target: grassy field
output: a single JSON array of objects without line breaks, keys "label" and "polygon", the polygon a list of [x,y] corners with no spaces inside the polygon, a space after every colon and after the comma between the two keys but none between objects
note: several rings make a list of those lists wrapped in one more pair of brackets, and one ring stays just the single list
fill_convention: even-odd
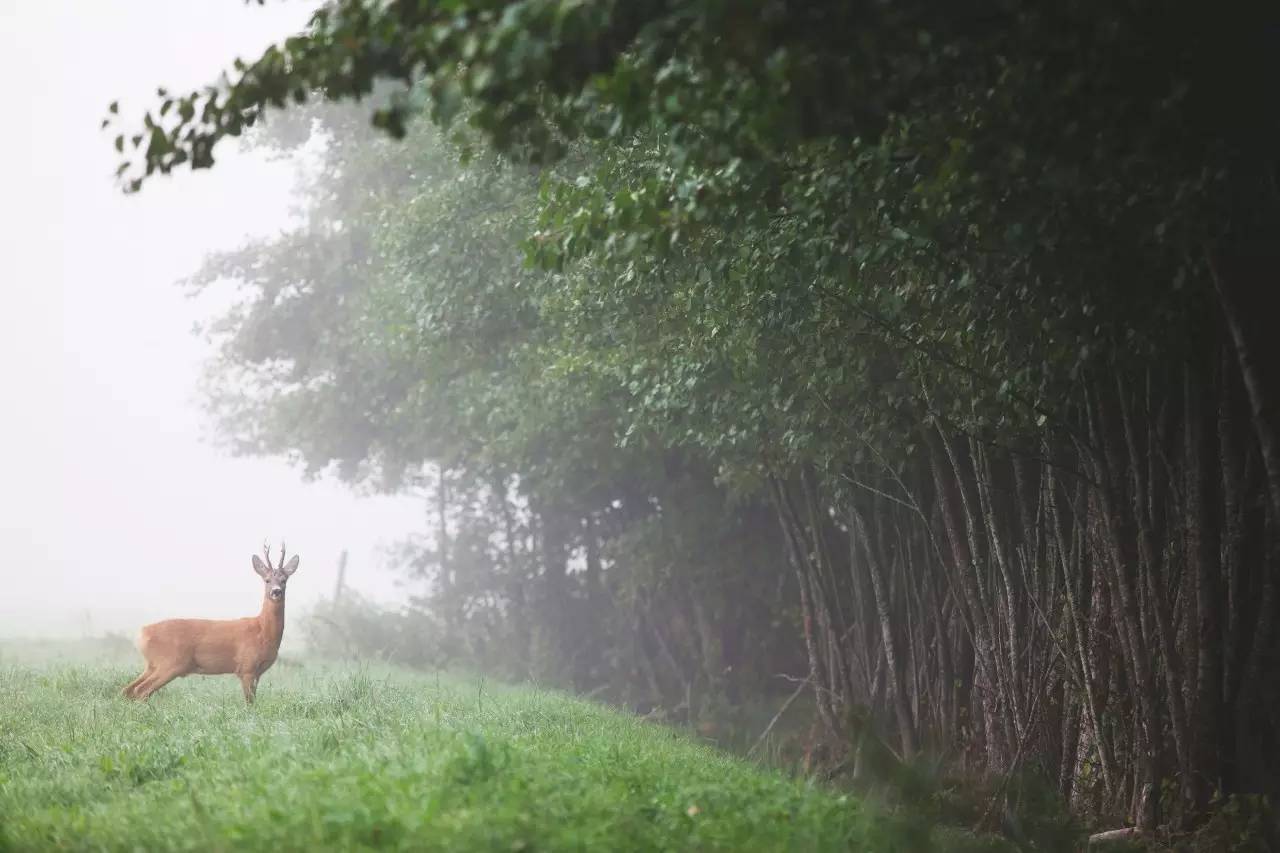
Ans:
[{"label": "grassy field", "polygon": [[136,673],[122,663],[15,663],[0,657],[0,849],[290,850],[388,848],[422,850],[933,850],[925,828],[883,818],[856,800],[736,760],[681,733],[550,692],[378,669],[279,665],[264,678],[257,704],[248,709],[233,678],[197,678],[178,680],[143,705],[122,700],[117,691]]}]

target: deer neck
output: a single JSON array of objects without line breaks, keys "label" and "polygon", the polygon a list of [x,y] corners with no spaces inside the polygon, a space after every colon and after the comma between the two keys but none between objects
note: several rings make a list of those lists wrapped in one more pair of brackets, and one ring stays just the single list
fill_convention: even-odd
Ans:
[{"label": "deer neck", "polygon": [[284,626],[285,605],[284,598],[273,600],[268,595],[264,597],[261,612],[257,618],[263,630],[263,635],[274,649],[278,650],[282,638]]}]

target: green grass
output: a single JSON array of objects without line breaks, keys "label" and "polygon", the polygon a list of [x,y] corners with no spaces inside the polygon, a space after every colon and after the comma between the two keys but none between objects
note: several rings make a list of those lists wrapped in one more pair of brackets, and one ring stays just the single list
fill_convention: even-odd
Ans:
[{"label": "green grass", "polygon": [[333,849],[492,850],[928,850],[927,829],[879,816],[859,801],[734,759],[683,734],[556,693],[394,671],[279,665],[264,677],[257,704],[247,708],[235,679],[193,677],[174,682],[146,703],[125,702],[117,692],[135,673],[119,664],[0,664],[0,850]]}]

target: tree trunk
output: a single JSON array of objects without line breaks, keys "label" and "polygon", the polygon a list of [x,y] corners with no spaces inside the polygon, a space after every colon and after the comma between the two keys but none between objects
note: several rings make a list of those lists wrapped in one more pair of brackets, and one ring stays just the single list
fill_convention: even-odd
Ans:
[{"label": "tree trunk", "polygon": [[1194,761],[1190,782],[1193,807],[1198,814],[1206,808],[1213,792],[1221,783],[1219,758],[1222,752],[1223,642],[1221,570],[1217,516],[1216,469],[1218,444],[1216,434],[1217,407],[1202,381],[1188,368],[1184,392],[1188,553],[1194,567],[1198,654],[1195,697],[1195,746],[1191,753]]},{"label": "tree trunk", "polygon": [[1229,258],[1226,251],[1210,255],[1210,272],[1228,331],[1233,342],[1241,377],[1251,406],[1252,423],[1261,450],[1272,513],[1280,517],[1280,391],[1277,386],[1280,370],[1273,326],[1280,287],[1280,259],[1274,244],[1278,238],[1273,233],[1269,238],[1272,244],[1262,251],[1235,250]]},{"label": "tree trunk", "polygon": [[894,708],[898,723],[904,761],[912,760],[916,751],[915,724],[911,709],[904,671],[905,658],[895,637],[887,583],[878,556],[874,553],[866,525],[860,513],[855,509],[851,509],[851,516],[853,523],[852,527],[861,542],[863,554],[871,580],[882,634],[884,653],[893,693]]}]

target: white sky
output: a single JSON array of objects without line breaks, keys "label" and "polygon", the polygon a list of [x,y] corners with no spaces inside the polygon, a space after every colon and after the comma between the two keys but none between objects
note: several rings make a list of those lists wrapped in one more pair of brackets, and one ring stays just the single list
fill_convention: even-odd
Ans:
[{"label": "white sky", "polygon": [[288,221],[290,167],[220,147],[216,169],[153,180],[138,196],[124,197],[111,181],[117,156],[99,124],[109,103],[118,98],[123,108],[151,106],[157,85],[179,90],[209,83],[237,55],[249,56],[301,26],[312,3],[277,2],[261,7],[234,0],[0,0],[0,637],[80,633],[90,612],[93,630],[133,630],[145,621],[171,616],[238,616],[257,612],[262,589],[248,562],[265,538],[284,539],[303,560],[288,592],[292,614],[332,588],[338,551],[351,549],[348,582],[382,601],[396,598],[396,576],[382,564],[380,547],[420,527],[425,507],[407,498],[357,497],[334,482],[307,483],[282,461],[230,458],[210,441],[211,427],[199,406],[197,381],[209,348],[191,329],[207,310],[173,283],[194,271],[206,251],[237,246],[246,236],[276,232]]}]

